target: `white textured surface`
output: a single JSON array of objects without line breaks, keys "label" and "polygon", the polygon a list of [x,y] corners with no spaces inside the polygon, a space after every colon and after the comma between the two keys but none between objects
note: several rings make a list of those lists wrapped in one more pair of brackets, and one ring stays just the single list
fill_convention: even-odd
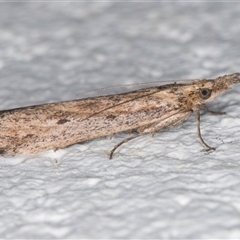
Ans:
[{"label": "white textured surface", "polygon": [[[125,138],[128,134],[118,134],[111,139],[107,138],[97,139],[62,150],[33,156],[9,158],[0,157],[0,207],[0,237],[5,238],[240,238],[240,123],[240,86],[236,86],[233,90],[210,104],[210,108],[228,112],[225,116],[202,115],[202,135],[211,146],[217,146],[217,150],[209,154],[201,151],[202,147],[197,137],[194,116],[180,126],[163,130],[153,137],[144,136],[126,144],[118,149],[112,162],[108,160],[108,154],[112,146]],[[0,67],[1,71],[0,90],[1,109],[5,109],[40,103],[72,99],[80,92],[106,86],[113,85],[171,79],[215,77],[220,75],[239,71],[240,61],[239,41],[240,37],[240,3],[111,3],[0,3]]]}]

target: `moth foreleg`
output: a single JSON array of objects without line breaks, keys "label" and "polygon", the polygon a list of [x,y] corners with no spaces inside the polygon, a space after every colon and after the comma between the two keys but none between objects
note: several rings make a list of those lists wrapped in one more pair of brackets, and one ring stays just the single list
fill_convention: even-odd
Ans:
[{"label": "moth foreleg", "polygon": [[219,112],[213,111],[208,108],[206,104],[202,104],[206,112],[208,112],[214,115],[223,115],[227,113],[225,112]]},{"label": "moth foreleg", "polygon": [[208,149],[209,150],[214,150],[216,149],[212,147],[207,144],[203,139],[201,135],[200,126],[200,110],[198,109],[194,111],[196,112],[197,129],[198,131],[198,136],[203,145],[205,145]]}]

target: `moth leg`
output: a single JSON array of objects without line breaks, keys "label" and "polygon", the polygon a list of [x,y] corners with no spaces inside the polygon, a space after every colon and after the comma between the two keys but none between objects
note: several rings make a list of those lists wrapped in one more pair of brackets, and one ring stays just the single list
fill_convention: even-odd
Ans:
[{"label": "moth leg", "polygon": [[127,138],[118,144],[111,150],[110,155],[110,159],[112,159],[114,151],[120,146],[125,143],[140,136],[145,134],[149,134],[149,133],[153,135],[157,132],[164,128],[168,126],[175,126],[181,123],[187,119],[192,113],[192,111],[188,111],[186,112],[182,112],[177,114],[179,115],[174,115],[163,120],[154,122],[155,123],[148,124],[140,127],[136,129],[138,132],[138,134],[131,137]]},{"label": "moth leg", "polygon": [[114,135],[115,134],[111,134],[110,137],[110,141]]},{"label": "moth leg", "polygon": [[174,126],[178,125],[187,119],[192,113],[192,111],[189,111],[180,113],[176,116],[174,115],[164,120],[154,122],[154,123],[140,127],[136,130],[140,133],[144,133],[145,134],[147,133],[154,134],[159,131],[166,127],[170,126]]},{"label": "moth leg", "polygon": [[123,144],[140,136],[144,134],[140,133],[138,134],[133,136],[125,139],[116,145],[114,147],[111,151],[110,154],[109,159],[111,160],[116,149]]},{"label": "moth leg", "polygon": [[202,104],[206,112],[208,112],[214,115],[223,115],[227,113],[225,112],[218,112],[212,111],[208,108],[206,104]]},{"label": "moth leg", "polygon": [[200,126],[200,111],[198,108],[196,111],[195,109],[196,115],[197,126],[198,132],[198,136],[200,139],[203,145],[205,145],[208,149],[209,150],[214,150],[216,149],[212,147],[207,144],[203,139],[201,135]]}]

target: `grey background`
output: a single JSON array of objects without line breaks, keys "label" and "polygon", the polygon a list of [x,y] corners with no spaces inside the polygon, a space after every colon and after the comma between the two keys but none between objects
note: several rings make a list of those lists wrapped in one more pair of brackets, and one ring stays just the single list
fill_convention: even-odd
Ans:
[{"label": "grey background", "polygon": [[[144,136],[121,147],[116,153],[113,161],[108,161],[108,154],[112,146],[128,136],[126,133],[118,134],[111,139],[103,138],[76,145],[58,152],[31,156],[8,158],[1,157],[0,166],[0,206],[0,237],[8,238],[240,238],[240,197],[239,120],[240,112],[239,85],[209,105],[214,109],[228,112],[225,116],[202,115],[202,134],[209,144],[217,147],[217,151],[210,154],[201,152],[202,147],[197,137],[194,116],[180,126],[164,130],[152,137]],[[14,3],[0,3],[0,99],[1,109],[5,109],[49,102],[74,99],[78,94],[88,90],[114,85],[174,79],[209,78],[239,71],[240,59],[239,43],[240,29],[239,3],[200,2],[137,2],[68,3],[64,2],[16,2]],[[84,93],[79,97],[86,97]]]}]

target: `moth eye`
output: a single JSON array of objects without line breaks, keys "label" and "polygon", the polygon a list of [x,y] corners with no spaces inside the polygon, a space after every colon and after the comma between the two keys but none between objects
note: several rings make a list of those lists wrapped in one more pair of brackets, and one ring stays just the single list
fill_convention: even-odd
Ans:
[{"label": "moth eye", "polygon": [[205,88],[203,88],[199,90],[200,97],[203,99],[207,99],[211,96],[212,90]]}]

